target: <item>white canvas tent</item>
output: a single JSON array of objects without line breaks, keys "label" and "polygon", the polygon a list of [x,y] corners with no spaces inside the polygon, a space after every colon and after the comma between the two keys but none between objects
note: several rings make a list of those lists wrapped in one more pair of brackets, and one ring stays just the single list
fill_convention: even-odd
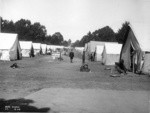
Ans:
[{"label": "white canvas tent", "polygon": [[49,45],[47,45],[47,50],[51,49],[51,46]]},{"label": "white canvas tent", "polygon": [[87,52],[90,53],[97,51],[96,50],[96,46],[101,45],[99,46],[104,46],[106,42],[107,43],[118,43],[116,42],[111,42],[97,41],[90,41],[87,46]]},{"label": "white canvas tent", "polygon": [[144,60],[145,62],[144,63],[141,71],[146,74],[150,74],[150,53],[148,53],[144,55]]},{"label": "white canvas tent", "polygon": [[12,60],[16,60],[21,59],[21,50],[17,35],[17,34],[4,33],[0,33],[0,60],[5,60],[9,61]]},{"label": "white canvas tent", "polygon": [[84,49],[84,47],[75,47],[75,50],[81,53],[83,53]]},{"label": "white canvas tent", "polygon": [[41,48],[41,44],[39,43],[33,43],[34,53],[34,55],[38,55],[41,54],[42,49]]},{"label": "white canvas tent", "polygon": [[84,49],[86,52],[88,49],[88,43],[86,43]]},{"label": "white canvas tent", "polygon": [[42,53],[45,54],[47,54],[47,45],[45,44],[41,44]]},{"label": "white canvas tent", "polygon": [[95,60],[98,61],[102,61],[102,55],[104,47],[103,45],[99,45],[97,46],[96,47],[96,54],[95,58],[96,56]]},{"label": "white canvas tent", "polygon": [[[125,39],[126,39],[124,44],[123,45],[121,53],[121,55],[120,59],[124,60],[124,64],[125,66],[128,70],[132,70],[133,72],[137,72],[142,71],[144,73],[150,73],[150,63],[149,59],[150,55],[150,25],[138,23],[132,23],[132,25],[130,25],[128,31],[126,32]],[[144,62],[143,68],[142,66],[142,62]],[[144,53],[146,54],[143,54]]]},{"label": "white canvas tent", "polygon": [[119,62],[120,54],[122,46],[122,44],[110,43],[105,43],[102,56],[102,61],[104,65],[115,65],[115,62]]},{"label": "white canvas tent", "polygon": [[47,45],[47,53],[51,53],[51,46],[49,45]]},{"label": "white canvas tent", "polygon": [[[19,41],[21,48],[22,51],[21,52],[23,57],[31,57],[31,52],[35,52],[34,51],[33,48],[32,41]],[[35,53],[33,53],[33,54],[34,54]]]},{"label": "white canvas tent", "polygon": [[64,47],[64,46],[52,45],[50,45],[51,50],[56,51],[56,49],[63,49]]}]

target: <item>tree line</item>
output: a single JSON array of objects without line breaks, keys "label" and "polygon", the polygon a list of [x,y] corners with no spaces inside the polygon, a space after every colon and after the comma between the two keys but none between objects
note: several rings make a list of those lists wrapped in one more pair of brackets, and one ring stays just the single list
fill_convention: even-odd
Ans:
[{"label": "tree line", "polygon": [[125,33],[127,32],[129,24],[129,22],[124,22],[126,23],[123,23],[121,28],[116,32],[118,33],[116,33],[108,26],[106,26],[100,29],[96,30],[95,31],[91,33],[90,31],[85,35],[83,36],[81,40],[76,40],[75,43],[72,44],[73,47],[77,47],[76,46],[80,47],[84,47],[85,43],[89,42],[90,41],[99,41],[112,42],[116,42],[121,43],[123,44],[125,40]]},{"label": "tree line", "polygon": [[40,24],[39,22],[36,22],[32,24],[30,20],[25,19],[21,19],[15,22],[4,19],[1,17],[0,16],[1,28],[1,32],[6,33],[17,33],[18,35],[19,40],[30,41],[34,42],[50,44],[55,45],[61,45],[68,46],[71,42],[70,38],[68,41],[64,40],[64,39],[63,35],[59,32],[55,32],[53,35],[49,35],[47,34],[47,30],[45,26]]},{"label": "tree line", "polygon": [[[36,22],[32,24],[30,20],[25,19],[21,19],[15,22],[4,19],[1,17],[0,16],[1,24],[1,32],[6,33],[17,33],[18,35],[19,40],[22,40],[36,42],[49,44],[56,45],[62,45],[66,46],[71,45],[71,40],[69,39],[68,41],[63,39],[65,38],[63,36],[60,32],[56,32],[52,35],[48,35],[47,33],[47,30],[45,26],[40,24],[39,22]],[[117,33],[114,32],[111,27],[107,26],[104,27],[94,31],[95,32],[90,32],[90,31],[85,35],[83,36],[81,40],[77,40],[76,42],[72,44],[73,47],[77,46],[79,47],[83,47],[85,44],[86,43],[92,40],[95,41],[99,41],[114,42],[123,43],[125,39],[124,38],[126,37],[124,37],[129,25],[129,22],[124,22],[126,23],[123,23],[121,28],[119,29]]]}]

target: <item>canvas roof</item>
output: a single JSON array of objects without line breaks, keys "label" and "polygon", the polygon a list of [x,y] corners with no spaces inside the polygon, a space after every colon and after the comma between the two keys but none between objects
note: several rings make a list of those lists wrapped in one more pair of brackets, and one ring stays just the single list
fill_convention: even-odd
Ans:
[{"label": "canvas roof", "polygon": [[104,47],[105,43],[118,43],[116,42],[110,42],[98,41],[90,41],[88,44],[88,52],[94,52],[96,48],[97,45],[103,45]]},{"label": "canvas roof", "polygon": [[84,47],[75,47],[76,51],[77,50],[83,51],[84,49]]},{"label": "canvas roof", "polygon": [[139,23],[132,23],[134,24],[130,25],[131,29],[132,29],[135,36],[138,41],[138,42],[140,46],[143,51],[150,51],[150,24],[148,25],[149,24]]},{"label": "canvas roof", "polygon": [[50,45],[50,48],[53,49],[60,48],[58,49],[63,49],[64,47],[64,46],[52,45]]},{"label": "canvas roof", "polygon": [[120,54],[122,46],[122,44],[110,43],[105,43],[105,49],[107,54]]},{"label": "canvas roof", "polygon": [[45,44],[41,44],[41,48],[44,49],[48,48],[47,47],[47,45]]},{"label": "canvas roof", "polygon": [[33,43],[33,48],[36,49],[41,49],[41,44],[39,43]]},{"label": "canvas roof", "polygon": [[17,38],[17,34],[7,33],[0,33],[0,49],[11,49]]},{"label": "canvas roof", "polygon": [[47,49],[50,49],[52,47],[49,45],[47,45]]},{"label": "canvas roof", "polygon": [[32,41],[19,41],[21,48],[22,49],[29,49],[30,50],[32,46]]}]

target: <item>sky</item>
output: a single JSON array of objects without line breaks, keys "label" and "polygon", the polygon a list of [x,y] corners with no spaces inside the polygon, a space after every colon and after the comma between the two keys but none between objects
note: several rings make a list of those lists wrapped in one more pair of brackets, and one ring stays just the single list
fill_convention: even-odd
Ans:
[{"label": "sky", "polygon": [[15,22],[21,19],[21,18],[25,19],[29,19],[32,23],[37,22],[39,22],[46,27],[48,35],[52,35],[56,32],[60,32],[63,36],[65,40],[71,39],[73,43],[75,40],[79,40],[90,31],[92,32],[103,27],[109,25],[116,33],[118,30],[125,21],[129,21],[131,23],[145,23],[149,24],[150,22],[150,0],[0,0],[0,16],[1,16],[5,19],[12,20]]}]

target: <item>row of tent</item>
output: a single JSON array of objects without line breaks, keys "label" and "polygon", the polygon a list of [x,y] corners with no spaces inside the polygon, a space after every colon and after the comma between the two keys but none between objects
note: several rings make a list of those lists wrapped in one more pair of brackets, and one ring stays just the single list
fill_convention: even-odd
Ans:
[{"label": "row of tent", "polygon": [[[105,65],[115,65],[115,62],[120,62],[122,59],[124,62],[124,66],[125,64],[126,69],[130,70],[134,72],[139,72],[146,73],[150,74],[150,26],[143,24],[137,23],[139,24],[134,23],[133,25],[129,25],[127,32],[125,34],[125,42],[122,44],[120,44],[116,42],[110,42],[92,41],[86,43],[84,48],[80,48],[81,51],[81,49],[85,51],[86,51],[87,55],[89,56],[95,52],[95,61],[100,61]],[[79,51],[79,48],[76,49]]]},{"label": "row of tent", "polygon": [[17,34],[7,33],[0,33],[0,60],[6,60],[8,61],[13,60],[17,60],[22,58],[23,57],[29,57],[34,56],[40,54],[48,54],[46,53],[51,51],[49,50],[56,51],[56,49],[62,49],[65,47],[61,46],[53,45],[49,45],[38,43],[34,43],[31,41],[20,41],[18,40],[18,36]]},{"label": "row of tent", "polygon": [[119,61],[120,53],[122,45],[123,44],[120,44],[112,42],[107,42],[93,41],[88,42],[90,43],[85,44],[85,50],[88,54],[89,57],[92,56],[90,55],[95,53],[95,61],[101,61],[103,64],[108,65],[114,65],[116,64],[114,63]]}]

